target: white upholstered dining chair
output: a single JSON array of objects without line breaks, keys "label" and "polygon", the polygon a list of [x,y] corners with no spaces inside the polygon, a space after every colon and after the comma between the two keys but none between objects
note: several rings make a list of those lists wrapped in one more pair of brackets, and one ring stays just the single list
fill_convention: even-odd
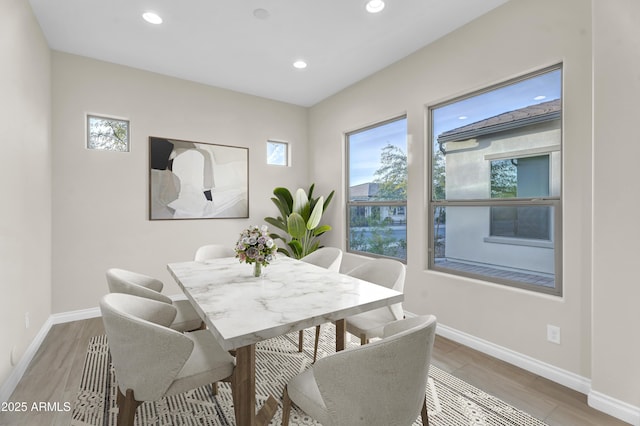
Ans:
[{"label": "white upholstered dining chair", "polygon": [[210,244],[199,247],[196,251],[194,258],[195,261],[203,261],[211,259],[229,257],[235,257],[236,254],[233,248],[224,245],[218,244]]},{"label": "white upholstered dining chair", "polygon": [[[404,318],[404,312],[401,302],[393,305],[369,311],[346,318],[346,328],[349,333],[359,337],[362,345],[368,343],[370,338],[382,337],[384,327],[389,323]],[[378,258],[365,263],[348,272],[348,275],[401,292],[403,292],[406,273],[406,268],[404,264],[396,260]]]},{"label": "white upholstered dining chair", "polygon": [[[332,247],[322,247],[300,259],[301,261],[325,268],[331,271],[338,272],[340,268],[343,255],[343,251],[338,248]],[[318,344],[320,333],[320,325],[318,325],[315,330],[316,332],[314,346],[314,356],[313,361],[316,362]],[[299,330],[299,352],[303,352],[304,338],[304,330]]]},{"label": "white upholstered dining chair", "polygon": [[223,380],[232,382],[232,397],[236,399],[235,384],[235,359],[219,345],[211,333],[205,329],[187,333],[181,333],[168,327],[173,321],[176,315],[175,307],[167,303],[128,294],[112,293],[101,298],[100,306],[110,352],[115,371],[118,389],[117,404],[119,410],[117,424],[129,426],[134,424],[137,407],[144,401],[153,401]]},{"label": "white upholstered dining chair", "polygon": [[424,425],[429,424],[426,403],[426,388],[437,319],[433,316],[421,316],[404,319],[387,324],[380,340],[357,348],[343,351],[318,360],[313,366],[291,379],[284,390],[282,425],[287,426],[292,402],[309,415],[325,426],[352,426],[365,425],[370,426],[411,425],[420,414]]},{"label": "white upholstered dining chair", "polygon": [[206,328],[201,318],[188,300],[179,300],[173,301],[168,297],[160,293],[164,287],[161,281],[149,276],[135,272],[117,268],[112,268],[106,271],[107,282],[111,293],[125,293],[147,298],[173,305],[177,309],[177,314],[173,322],[170,327],[178,331],[189,331]]}]

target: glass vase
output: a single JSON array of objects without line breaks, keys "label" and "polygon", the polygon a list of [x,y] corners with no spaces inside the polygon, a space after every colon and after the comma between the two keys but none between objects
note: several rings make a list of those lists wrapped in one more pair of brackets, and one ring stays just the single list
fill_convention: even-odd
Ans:
[{"label": "glass vase", "polygon": [[254,277],[260,277],[262,274],[262,266],[260,263],[256,262],[255,264],[254,262],[253,273]]}]

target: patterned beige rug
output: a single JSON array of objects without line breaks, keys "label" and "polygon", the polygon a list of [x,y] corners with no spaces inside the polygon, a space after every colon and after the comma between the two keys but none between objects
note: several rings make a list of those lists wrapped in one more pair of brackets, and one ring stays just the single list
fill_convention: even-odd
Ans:
[{"label": "patterned beige rug", "polygon": [[[546,424],[529,415],[431,365],[427,391],[430,426],[541,426]],[[230,390],[227,384],[220,382],[218,396],[212,396],[210,385],[159,401],[143,403],[137,410],[136,425],[142,426],[197,425],[226,426],[235,424]],[[72,426],[87,426],[116,425],[117,409],[115,403],[116,388],[114,371],[111,365],[106,336],[98,336],[93,338],[88,346],[80,389],[74,404]],[[289,379],[311,365],[314,335],[314,329],[308,329],[305,336],[305,352],[297,353],[297,333],[262,342],[256,346],[256,372],[257,403],[261,406],[269,394],[281,400],[283,387]],[[319,357],[333,353],[335,332],[332,325],[322,326]],[[290,420],[290,425],[317,425],[319,424],[294,407]],[[271,425],[281,425],[281,408],[272,420]],[[423,425],[419,417],[413,425]]]}]

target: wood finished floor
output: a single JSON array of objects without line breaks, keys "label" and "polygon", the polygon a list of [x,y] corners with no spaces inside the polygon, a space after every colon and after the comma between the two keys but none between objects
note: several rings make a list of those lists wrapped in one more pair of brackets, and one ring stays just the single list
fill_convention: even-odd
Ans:
[{"label": "wood finished floor", "polygon": [[[437,336],[432,361],[434,365],[540,419],[552,426],[614,426],[628,424],[588,407],[586,396],[521,369],[446,339]],[[66,401],[72,405],[79,386],[86,348],[91,337],[104,333],[101,318],[54,325],[13,393],[10,402],[27,402],[29,407],[35,402],[58,402],[62,410]],[[0,425],[26,425],[30,426],[49,425],[70,425],[71,412],[42,412],[30,411],[26,413],[0,412]]]}]

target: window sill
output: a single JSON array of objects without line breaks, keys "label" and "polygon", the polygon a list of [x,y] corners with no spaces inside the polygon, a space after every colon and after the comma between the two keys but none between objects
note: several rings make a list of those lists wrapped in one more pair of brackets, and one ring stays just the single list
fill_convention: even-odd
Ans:
[{"label": "window sill", "polygon": [[549,240],[538,240],[517,238],[503,237],[485,237],[484,242],[488,243],[503,244],[533,247],[553,249],[555,244]]}]

